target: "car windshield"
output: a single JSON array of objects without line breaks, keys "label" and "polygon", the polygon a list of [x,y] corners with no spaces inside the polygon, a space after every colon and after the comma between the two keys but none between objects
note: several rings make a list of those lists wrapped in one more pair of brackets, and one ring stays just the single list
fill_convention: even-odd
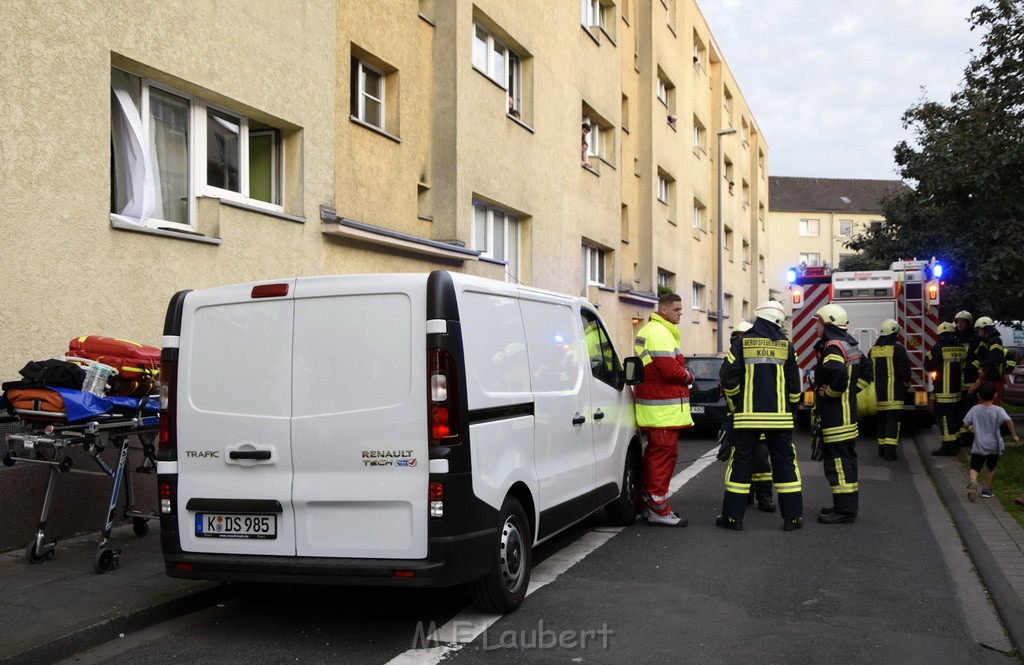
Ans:
[{"label": "car windshield", "polygon": [[719,372],[722,362],[722,358],[691,358],[687,360],[687,366],[697,379],[712,379],[717,381],[719,377]]}]

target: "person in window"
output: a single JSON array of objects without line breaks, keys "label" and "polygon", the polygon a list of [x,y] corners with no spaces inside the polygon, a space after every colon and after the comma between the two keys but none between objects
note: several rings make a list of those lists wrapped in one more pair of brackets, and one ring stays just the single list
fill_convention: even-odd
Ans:
[{"label": "person in window", "polygon": [[585,120],[582,124],[582,144],[581,161],[583,166],[590,168],[593,166],[588,159],[587,156],[589,146],[588,142],[588,138],[591,130],[591,126],[589,122]]}]

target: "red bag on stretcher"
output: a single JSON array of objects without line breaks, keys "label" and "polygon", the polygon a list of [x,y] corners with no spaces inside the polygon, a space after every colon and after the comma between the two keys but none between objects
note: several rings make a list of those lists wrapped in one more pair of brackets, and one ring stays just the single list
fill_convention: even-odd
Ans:
[{"label": "red bag on stretcher", "polygon": [[81,337],[70,340],[67,359],[73,362],[75,357],[108,365],[118,371],[112,380],[107,394],[117,396],[143,397],[152,393],[159,375],[160,367],[160,348],[148,346],[132,341],[94,335]]}]

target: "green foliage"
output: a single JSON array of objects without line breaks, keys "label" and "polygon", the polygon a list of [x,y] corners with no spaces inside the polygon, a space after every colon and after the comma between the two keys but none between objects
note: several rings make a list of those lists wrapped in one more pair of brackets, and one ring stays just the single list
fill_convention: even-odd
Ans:
[{"label": "green foliage", "polygon": [[670,287],[663,285],[658,285],[657,290],[657,294],[660,298],[660,296],[668,294],[673,293],[673,291]]},{"label": "green foliage", "polygon": [[895,259],[937,257],[946,269],[942,313],[947,320],[960,309],[1006,321],[1024,318],[1024,105],[1024,0],[991,0],[974,8],[969,19],[972,29],[983,32],[979,48],[972,51],[961,88],[951,96],[948,104],[923,100],[903,113],[904,128],[913,131],[914,142],[902,141],[893,150],[903,178],[915,187],[910,191],[890,198],[882,203],[887,222],[854,237],[847,245],[862,253],[864,262],[887,265]]}]

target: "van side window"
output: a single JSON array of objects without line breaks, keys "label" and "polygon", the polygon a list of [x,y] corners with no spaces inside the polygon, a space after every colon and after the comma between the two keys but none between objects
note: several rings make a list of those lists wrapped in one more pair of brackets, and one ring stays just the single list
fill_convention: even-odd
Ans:
[{"label": "van side window", "polygon": [[587,351],[589,356],[589,363],[592,373],[595,378],[612,386],[618,388],[621,382],[621,365],[605,330],[593,313],[583,309],[581,314]]}]

